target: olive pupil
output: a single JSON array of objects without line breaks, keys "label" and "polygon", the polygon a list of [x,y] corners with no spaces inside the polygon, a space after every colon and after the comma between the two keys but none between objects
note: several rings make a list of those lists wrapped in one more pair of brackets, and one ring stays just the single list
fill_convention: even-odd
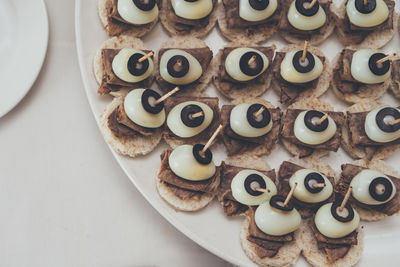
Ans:
[{"label": "olive pupil", "polygon": [[303,67],[305,67],[309,65],[309,61],[306,57],[304,61],[302,60],[300,60],[299,64]]},{"label": "olive pupil", "polygon": [[259,183],[257,181],[253,181],[250,185],[250,186],[253,191],[257,191],[255,190],[261,187]]},{"label": "olive pupil", "polygon": [[311,120],[311,121],[315,126],[316,124],[320,119],[319,117],[313,117]]},{"label": "olive pupil", "polygon": [[343,218],[347,218],[349,216],[349,212],[347,208],[345,206],[342,211],[341,209],[340,211],[340,207],[337,207],[336,211],[337,215]]},{"label": "olive pupil", "polygon": [[391,115],[386,115],[383,119],[384,123],[388,125],[388,123],[395,120],[395,117]]},{"label": "olive pupil", "polygon": [[375,190],[376,194],[381,195],[383,195],[385,193],[385,189],[386,189],[384,185],[382,184],[378,184],[377,186],[376,184]]}]

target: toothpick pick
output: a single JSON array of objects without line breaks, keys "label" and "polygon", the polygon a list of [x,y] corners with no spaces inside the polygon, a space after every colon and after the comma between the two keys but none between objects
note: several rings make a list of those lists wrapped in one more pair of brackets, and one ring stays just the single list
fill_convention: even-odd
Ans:
[{"label": "toothpick pick", "polygon": [[283,206],[287,206],[290,200],[291,199],[294,192],[298,184],[299,183],[295,182],[293,187],[291,189],[285,200],[283,204]]},{"label": "toothpick pick", "polygon": [[154,52],[152,51],[150,52],[139,59],[138,62],[140,63],[154,55]]},{"label": "toothpick pick", "polygon": [[[316,4],[317,0],[313,0],[309,5],[307,8],[308,9],[310,9]],[[365,1],[367,0],[363,0]]]},{"label": "toothpick pick", "polygon": [[304,62],[306,58],[308,46],[308,41],[306,40],[304,44],[302,57],[301,58],[301,62]]},{"label": "toothpick pick", "polygon": [[395,56],[396,56],[396,53],[389,55],[387,55],[387,56],[380,59],[376,61],[376,64],[379,64],[384,62],[390,59]]},{"label": "toothpick pick", "polygon": [[178,86],[176,87],[172,90],[164,95],[154,102],[154,105],[156,105],[162,102],[169,97],[178,91],[179,91],[180,88]]},{"label": "toothpick pick", "polygon": [[262,188],[256,188],[253,190],[265,193],[270,193],[270,191],[267,187],[266,189]]},{"label": "toothpick pick", "polygon": [[219,133],[222,129],[222,125],[219,125],[219,126],[212,136],[208,141],[204,147],[203,148],[201,152],[200,150],[200,155],[204,155],[204,154],[209,147],[218,135]]},{"label": "toothpick pick", "polygon": [[364,5],[366,6],[368,4],[368,0],[364,0]]},{"label": "toothpick pick", "polygon": [[326,186],[326,184],[324,183],[316,183],[311,186],[314,188],[322,188]]},{"label": "toothpick pick", "polygon": [[347,191],[345,196],[342,202],[340,208],[339,206],[339,211],[342,212],[350,197],[352,189],[352,186],[350,186]]},{"label": "toothpick pick", "polygon": [[328,117],[329,116],[326,112],[323,117],[321,117],[316,123],[315,121],[315,125],[319,125],[325,121]]},{"label": "toothpick pick", "polygon": [[389,122],[387,123],[390,125],[395,125],[399,123],[400,123],[400,118]]},{"label": "toothpick pick", "polygon": [[254,54],[250,59],[249,58],[248,65],[249,65],[255,61],[256,57]]},{"label": "toothpick pick", "polygon": [[256,117],[256,119],[259,115],[263,114],[262,113],[266,108],[267,107],[263,106],[255,113],[254,112],[254,117]]},{"label": "toothpick pick", "polygon": [[191,115],[191,118],[195,118],[204,116],[204,112],[202,111],[195,113]]}]

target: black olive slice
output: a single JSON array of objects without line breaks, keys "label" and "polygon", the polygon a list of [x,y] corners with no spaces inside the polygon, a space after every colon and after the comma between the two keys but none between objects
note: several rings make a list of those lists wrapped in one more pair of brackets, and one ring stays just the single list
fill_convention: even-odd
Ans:
[{"label": "black olive slice", "polygon": [[197,2],[199,0],[185,0],[183,1],[190,2]]},{"label": "black olive slice", "polygon": [[381,59],[385,57],[386,57],[386,55],[382,53],[374,53],[370,58],[368,64],[371,71],[373,73],[376,75],[380,76],[384,75],[389,71],[390,67],[390,61],[388,60],[378,64],[376,62]]},{"label": "black olive slice", "polygon": [[190,64],[188,60],[185,56],[179,55],[175,55],[168,60],[167,65],[167,70],[170,75],[175,78],[181,78],[185,76],[189,71]]},{"label": "black olive slice", "polygon": [[251,104],[247,111],[247,119],[249,123],[252,127],[257,128],[257,129],[265,127],[269,124],[271,120],[271,116],[270,112],[267,107],[264,110],[261,114],[261,119],[259,120],[253,115],[258,112],[261,107],[263,107],[263,105],[261,104]]},{"label": "black olive slice", "polygon": [[355,213],[354,215],[354,211],[350,203],[347,203],[344,208],[344,210],[347,210],[347,216],[342,216],[342,215],[338,213],[343,199],[341,198],[339,198],[339,199],[332,203],[331,209],[331,213],[332,215],[337,221],[342,222],[349,222],[353,220]]},{"label": "black olive slice", "polygon": [[301,50],[299,51],[297,51],[294,56],[292,62],[294,67],[298,72],[303,73],[307,73],[313,70],[313,69],[315,65],[315,61],[314,57],[311,53],[307,51],[306,54],[306,58],[303,63],[302,61],[302,57],[303,51]]},{"label": "black olive slice", "polygon": [[202,144],[197,144],[193,146],[193,154],[197,162],[203,165],[205,165],[209,164],[212,160],[212,152],[208,149],[202,154],[201,152],[204,147],[204,145]]},{"label": "black olive slice", "polygon": [[328,119],[326,119],[321,123],[317,125],[314,122],[313,124],[313,119],[321,119],[324,115],[325,114],[321,112],[316,110],[310,110],[308,111],[307,111],[304,117],[304,122],[307,128],[315,132],[321,132],[327,129],[329,124]]},{"label": "black olive slice", "polygon": [[257,174],[251,174],[245,179],[244,183],[245,191],[246,189],[247,193],[253,196],[258,196],[264,193],[262,192],[254,190],[253,191],[252,185],[253,183],[257,183],[258,184],[257,187],[258,188],[266,189],[266,185],[265,181],[262,176],[261,176]]},{"label": "black olive slice", "polygon": [[[371,197],[377,201],[383,202],[387,200],[391,197],[393,191],[393,187],[392,184],[387,178],[383,177],[377,177],[371,181],[369,188],[369,192],[371,196]],[[381,188],[384,191],[380,191]]]},{"label": "black olive slice", "polygon": [[390,133],[398,131],[400,129],[400,125],[399,123],[392,125],[386,123],[385,118],[389,116],[393,117],[396,120],[400,118],[400,112],[397,108],[387,107],[382,109],[377,113],[376,118],[376,122],[378,127],[384,132]]},{"label": "black olive slice", "polygon": [[279,210],[288,212],[294,209],[294,206],[292,202],[290,200],[289,203],[285,206],[283,205],[286,199],[287,198],[281,195],[275,195],[273,196],[272,196],[269,203],[270,203],[270,206],[274,208]]},{"label": "black olive slice", "polygon": [[193,118],[192,115],[201,112],[203,112],[203,110],[200,106],[193,104],[191,104],[184,107],[181,112],[181,119],[183,123],[187,126],[192,128],[200,126],[203,122],[204,120],[204,116],[197,117]]},{"label": "black olive slice", "polygon": [[312,186],[312,184],[317,183],[325,183],[325,181],[322,175],[316,172],[312,172],[307,175],[304,180],[304,185],[307,191],[308,191],[313,194],[315,194],[320,192],[324,189],[322,187],[318,187],[316,188]]},{"label": "black olive slice", "polygon": [[141,98],[141,102],[144,109],[148,112],[152,114],[157,114],[161,112],[163,110],[164,106],[164,102],[161,102],[156,105],[153,105],[151,101],[150,103],[150,100],[158,100],[161,96],[155,91],[150,89],[146,89],[143,93]]},{"label": "black olive slice", "polygon": [[[255,76],[261,73],[264,67],[264,62],[262,56],[258,53],[253,51],[249,51],[249,52],[244,53],[241,57],[239,62],[240,70],[245,74],[249,76]],[[249,60],[253,57],[255,57],[255,60],[250,64],[249,65]]]},{"label": "black olive slice", "polygon": [[135,76],[140,76],[142,75],[148,70],[149,66],[149,60],[147,59],[141,62],[139,62],[139,59],[143,57],[144,55],[140,53],[135,53],[129,58],[127,66],[130,73]]},{"label": "black olive slice", "polygon": [[310,17],[315,15],[318,11],[320,7],[318,1],[310,8],[308,8],[308,5],[313,1],[311,0],[296,0],[295,5],[296,8],[299,13],[305,16]]},{"label": "black olive slice", "polygon": [[365,0],[355,0],[355,6],[357,10],[358,11],[363,14],[368,14],[372,12],[376,9],[376,0],[367,0],[367,4],[365,6],[364,1]]},{"label": "black olive slice", "polygon": [[269,0],[249,0],[249,3],[252,8],[256,10],[260,10],[258,11],[264,10],[268,7],[269,3]]},{"label": "black olive slice", "polygon": [[156,4],[156,0],[132,0],[136,7],[143,11],[148,11],[152,10],[155,6]]}]

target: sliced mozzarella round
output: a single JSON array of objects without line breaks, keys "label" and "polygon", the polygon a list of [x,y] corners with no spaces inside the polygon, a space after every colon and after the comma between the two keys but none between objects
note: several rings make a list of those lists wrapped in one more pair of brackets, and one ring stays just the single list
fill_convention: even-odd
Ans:
[{"label": "sliced mozzarella round", "polygon": [[[189,138],[199,134],[207,128],[211,123],[213,119],[213,112],[211,108],[207,105],[201,102],[195,101],[189,101],[178,104],[169,112],[167,119],[167,125],[170,130],[176,135],[182,138]],[[181,118],[181,113],[183,108],[189,105],[197,105],[203,110],[204,114],[204,120],[200,126],[194,127],[189,127],[184,124]]]},{"label": "sliced mozzarella round", "polygon": [[[366,169],[360,172],[355,176],[353,178],[350,184],[353,188],[352,193],[353,197],[362,203],[369,205],[379,205],[388,202],[393,198],[396,193],[396,188],[394,184],[391,179],[382,173],[375,170]],[[375,199],[371,196],[370,189],[370,185],[373,180],[380,177],[387,179],[387,183],[391,184],[392,192],[385,201],[379,201]],[[376,185],[377,194],[382,194],[385,192],[379,191],[384,187]]]},{"label": "sliced mozzarella round", "polygon": [[386,132],[381,130],[378,125],[376,120],[377,114],[382,108],[378,108],[369,112],[366,117],[364,126],[366,134],[367,134],[368,138],[376,142],[385,143],[393,141],[400,138],[400,129],[394,132]]},{"label": "sliced mozzarella round", "polygon": [[[250,48],[240,47],[242,48],[237,48],[230,52],[227,57],[225,61],[225,69],[229,75],[230,76],[234,79],[238,81],[242,81],[243,82],[251,80],[257,77],[263,73],[268,67],[269,65],[269,61],[265,54],[256,49]],[[244,54],[249,52],[254,52],[260,55],[263,61],[263,67],[261,72],[254,76],[250,76],[244,73],[241,68],[240,66],[240,62],[241,58]]]},{"label": "sliced mozzarella round", "polygon": [[[147,55],[142,51],[137,49],[131,48],[123,48],[114,58],[112,62],[112,69],[115,75],[120,79],[126,82],[132,83],[136,83],[144,80],[150,76],[153,72],[154,68],[154,64],[151,58],[147,59],[148,63],[148,67],[146,71],[142,74],[138,76],[132,74],[129,70],[128,63],[131,57],[135,54]],[[136,64],[141,64],[140,62]]]},{"label": "sliced mozzarella round", "polygon": [[321,144],[331,139],[335,135],[337,128],[335,121],[330,117],[328,117],[328,127],[324,131],[320,132],[316,132],[311,130],[305,125],[304,118],[307,111],[302,111],[297,117],[294,124],[294,134],[297,139],[305,144],[314,145]]},{"label": "sliced mozzarella round", "polygon": [[209,15],[213,9],[213,5],[212,0],[199,0],[195,1],[175,0],[171,0],[171,3],[174,10],[177,16],[187,19],[192,20],[200,19],[205,17]]},{"label": "sliced mozzarella round", "polygon": [[276,10],[278,5],[277,0],[269,0],[269,3],[267,7],[263,10],[257,10],[252,7],[249,2],[249,0],[240,0],[239,5],[239,16],[243,19],[247,21],[255,22],[267,19],[268,18],[273,15]]},{"label": "sliced mozzarella round", "polygon": [[255,222],[258,228],[263,232],[269,235],[280,236],[293,232],[298,229],[301,223],[301,217],[297,210],[294,209],[288,212],[275,209],[270,205],[269,200],[259,206],[256,210],[255,215]]},{"label": "sliced mozzarella round", "polygon": [[290,6],[287,16],[289,22],[293,27],[297,29],[306,31],[313,30],[317,29],[323,26],[326,22],[326,14],[323,8],[320,6],[317,13],[315,15],[311,16],[306,16],[302,14],[297,10],[296,5],[296,1],[293,1]]},{"label": "sliced mozzarella round", "polygon": [[313,69],[309,72],[305,73],[301,73],[297,71],[293,65],[293,58],[297,51],[298,50],[287,52],[281,64],[280,69],[282,78],[291,83],[304,83],[312,81],[318,78],[321,74],[323,70],[323,65],[321,61],[317,56],[313,55],[315,61],[315,65]]},{"label": "sliced mozzarella round", "polygon": [[[303,202],[310,203],[317,203],[322,202],[328,199],[332,195],[333,191],[333,187],[331,183],[326,176],[320,173],[319,174],[323,177],[325,185],[326,185],[320,192],[316,193],[312,193],[306,188],[305,183],[305,179],[308,174],[316,172],[314,170],[306,169],[302,169],[297,171],[293,174],[289,180],[289,184],[291,188],[292,188],[296,182],[297,184],[296,190],[294,192],[294,197],[299,200]],[[312,187],[312,184],[308,185]]]},{"label": "sliced mozzarella round", "polygon": [[152,10],[146,11],[145,11],[138,8],[132,0],[118,0],[117,3],[117,7],[119,15],[126,21],[132,24],[141,25],[150,23],[154,21],[158,18],[159,10],[157,5],[156,3]]},{"label": "sliced mozzarella round", "polygon": [[268,125],[262,128],[256,128],[251,126],[247,118],[247,112],[249,108],[252,104],[243,103],[235,106],[232,110],[230,116],[230,126],[233,131],[237,134],[241,136],[248,137],[257,137],[262,136],[268,133],[272,129],[273,123],[272,118]]},{"label": "sliced mozzarella round", "polygon": [[[332,203],[327,203],[319,208],[315,216],[314,221],[317,228],[320,233],[327,237],[332,238],[341,238],[351,233],[357,229],[360,221],[360,218],[356,210],[354,210],[354,217],[351,221],[347,222],[341,222],[334,218],[331,212]],[[343,211],[344,212],[348,211],[345,208]],[[339,211],[336,212],[340,213]]]},{"label": "sliced mozzarella round", "polygon": [[346,9],[347,15],[351,23],[359,27],[373,27],[382,24],[389,16],[389,10],[386,4],[383,0],[376,0],[376,6],[375,10],[368,14],[364,14],[358,11],[356,7],[355,0],[349,0],[347,4]]},{"label": "sliced mozzarella round", "polygon": [[145,89],[134,89],[125,96],[124,103],[124,109],[129,119],[138,125],[143,127],[150,128],[156,128],[160,127],[164,124],[166,115],[164,109],[157,114],[153,114],[148,112],[143,108],[142,101],[142,95]]},{"label": "sliced mozzarella round", "polygon": [[[232,180],[231,185],[232,194],[235,199],[239,202],[245,205],[259,205],[269,200],[271,196],[276,195],[277,191],[276,186],[272,180],[268,177],[262,173],[254,170],[243,170],[238,173],[235,176]],[[254,189],[262,186],[256,181],[249,184],[250,189],[247,186],[246,180],[251,178],[250,174],[251,175],[256,175],[265,181],[266,188],[270,191],[269,193],[265,192],[259,192]]]},{"label": "sliced mozzarella round", "polygon": [[174,149],[170,155],[169,159],[169,166],[174,174],[184,179],[194,181],[199,181],[206,180],[210,178],[216,173],[216,167],[212,160],[209,164],[200,164],[196,159],[193,154],[193,146],[189,145],[181,145]]},{"label": "sliced mozzarella round", "polygon": [[390,69],[386,74],[382,75],[377,75],[372,72],[369,66],[369,62],[370,58],[373,54],[377,53],[377,51],[370,49],[362,49],[357,51],[353,55],[351,65],[351,74],[353,78],[360,82],[367,84],[375,84],[384,82],[390,78],[391,73]]},{"label": "sliced mozzarella round", "polygon": [[[179,85],[184,85],[189,84],[199,79],[203,71],[201,66],[197,59],[193,56],[185,51],[178,49],[170,49],[165,52],[162,56],[160,62],[160,74],[163,79],[168,82],[172,84]],[[188,60],[189,64],[189,69],[187,73],[182,77],[174,77],[169,73],[168,68],[168,61],[175,56],[183,56]]]}]

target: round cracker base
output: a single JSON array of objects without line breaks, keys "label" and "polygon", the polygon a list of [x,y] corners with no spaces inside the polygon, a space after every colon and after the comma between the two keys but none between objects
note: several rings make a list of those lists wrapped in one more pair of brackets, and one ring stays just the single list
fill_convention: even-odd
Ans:
[{"label": "round cracker base", "polygon": [[299,230],[294,233],[295,241],[286,244],[280,248],[278,253],[272,258],[264,257],[266,258],[261,258],[256,254],[255,249],[255,245],[246,239],[249,234],[248,230],[249,224],[249,219],[247,216],[240,231],[240,240],[242,248],[245,253],[252,261],[260,266],[271,267],[284,267],[294,265],[298,259],[299,255],[300,255],[301,249],[298,243],[299,233],[298,235]]},{"label": "round cracker base", "polygon": [[[197,85],[193,87],[191,86],[190,90],[183,90],[178,92],[177,95],[182,96],[202,96],[204,97],[208,95],[205,92],[212,78],[217,70],[215,65],[213,65],[211,60],[209,66],[201,76],[198,81]],[[187,37],[180,37],[176,36],[171,38],[165,42],[160,46],[160,49],[175,48],[181,49],[200,48],[208,47],[206,43],[198,38],[191,37],[185,36]],[[155,77],[160,77],[158,57],[155,57],[154,60],[155,67],[154,74]],[[161,90],[166,92],[168,91],[159,84]],[[156,81],[158,83],[157,78]]]},{"label": "round cracker base", "polygon": [[192,199],[183,200],[176,196],[161,180],[157,178],[156,183],[157,190],[162,199],[168,203],[172,207],[176,210],[190,212],[199,210],[205,207],[213,200],[214,196],[213,194],[207,193],[203,194],[200,199],[190,198]]},{"label": "round cracker base", "polygon": [[168,0],[162,0],[162,4],[163,8],[161,8],[159,15],[160,20],[162,25],[169,35],[174,36],[185,36],[198,38],[202,38],[206,36],[214,27],[217,21],[218,7],[219,9],[218,3],[212,12],[209,16],[209,22],[206,27],[205,27],[198,29],[193,29],[188,32],[186,32],[183,34],[175,29],[173,25],[170,20],[167,16],[167,9],[165,8],[168,4]]},{"label": "round cracker base", "polygon": [[[127,35],[134,37],[142,37],[151,31],[155,26],[158,22],[158,17],[156,20],[151,23],[150,27],[142,27],[134,25],[132,25],[131,29],[124,32],[120,34]],[[100,20],[104,28],[106,29],[108,24],[107,14],[106,5],[109,0],[98,0],[98,12]]]},{"label": "round cracker base", "polygon": [[271,170],[271,168],[267,162],[261,158],[256,156],[243,156],[239,155],[241,156],[228,157],[225,162],[226,162],[226,164],[238,167],[244,168],[257,169],[255,170],[267,171]]},{"label": "round cracker base", "polygon": [[359,229],[358,232],[358,245],[352,246],[346,256],[332,263],[329,263],[326,254],[322,251],[318,249],[318,244],[313,232],[309,225],[309,221],[303,223],[300,227],[299,232],[299,237],[300,243],[302,247],[302,254],[311,265],[319,267],[345,267],[354,266],[358,262],[361,257],[363,249],[364,241],[364,232]]},{"label": "round cracker base", "polygon": [[162,136],[162,128],[156,130],[152,136],[146,136],[138,135],[134,137],[125,137],[119,138],[114,135],[108,126],[108,118],[111,113],[123,102],[123,97],[113,98],[113,101],[107,105],[100,118],[100,128],[104,138],[107,143],[119,154],[134,157],[141,155],[145,155],[153,151],[160,141]]},{"label": "round cracker base", "polygon": [[270,26],[270,25],[262,27],[260,26],[257,27],[257,30],[249,32],[246,31],[246,29],[229,29],[227,26],[226,16],[225,9],[222,3],[218,3],[219,6],[217,10],[218,16],[218,26],[223,36],[224,36],[231,41],[258,43],[265,41],[271,37],[278,29],[278,25]]},{"label": "round cracker base", "polygon": [[[350,46],[356,49],[364,48],[375,49],[379,49],[385,45],[393,38],[394,34],[397,30],[398,15],[394,10],[393,23],[393,29],[389,29],[382,31],[375,31],[366,36],[366,38],[360,43],[355,43],[350,40],[345,32],[340,27],[336,27],[337,36],[344,46]],[[340,6],[336,8],[333,5],[331,9],[339,19],[344,19],[346,12],[346,1],[344,1]]]}]

